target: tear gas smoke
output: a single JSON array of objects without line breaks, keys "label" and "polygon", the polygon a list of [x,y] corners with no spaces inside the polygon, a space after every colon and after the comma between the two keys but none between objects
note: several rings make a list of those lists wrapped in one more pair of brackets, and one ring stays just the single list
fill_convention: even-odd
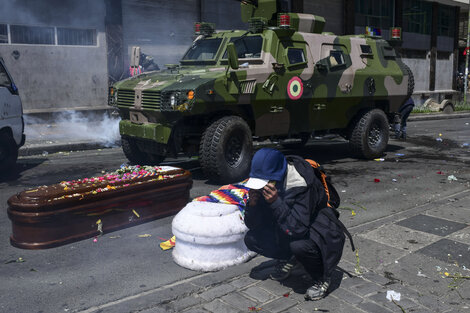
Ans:
[{"label": "tear gas smoke", "polygon": [[54,114],[51,118],[44,119],[25,115],[25,126],[26,142],[31,141],[43,141],[47,143],[65,142],[70,143],[84,142],[99,143],[106,147],[114,147],[119,145],[120,136],[119,131],[119,117],[115,117],[105,112],[101,113],[85,113],[73,111],[67,111]]}]

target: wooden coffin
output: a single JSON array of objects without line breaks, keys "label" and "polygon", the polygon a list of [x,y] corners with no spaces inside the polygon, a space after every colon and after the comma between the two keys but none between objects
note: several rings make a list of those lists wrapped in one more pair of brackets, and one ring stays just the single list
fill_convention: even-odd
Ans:
[{"label": "wooden coffin", "polygon": [[175,214],[185,206],[189,199],[189,193],[192,186],[192,180],[190,172],[182,169],[162,166],[161,171],[147,175],[135,172],[127,176],[115,179],[117,175],[97,178],[86,179],[39,187],[33,190],[27,190],[13,196],[8,201],[8,215],[12,223],[12,234],[9,240],[13,246],[25,249],[42,249],[55,247],[94,236],[147,222],[170,215]]}]

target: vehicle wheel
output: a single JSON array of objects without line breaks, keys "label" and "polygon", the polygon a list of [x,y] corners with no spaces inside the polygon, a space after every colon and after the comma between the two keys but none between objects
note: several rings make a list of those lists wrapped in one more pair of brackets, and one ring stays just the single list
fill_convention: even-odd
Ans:
[{"label": "vehicle wheel", "polygon": [[4,133],[0,133],[0,172],[7,171],[14,167],[18,156],[18,148],[13,138],[7,133],[3,132]]},{"label": "vehicle wheel", "polygon": [[199,152],[201,167],[208,178],[219,183],[231,183],[240,181],[246,178],[249,173],[252,155],[252,137],[250,128],[244,120],[237,116],[227,116],[219,119],[212,123],[205,131],[201,139]]},{"label": "vehicle wheel", "polygon": [[289,149],[299,149],[303,148],[308,141],[310,137],[310,134],[301,134],[300,139],[292,142],[281,142],[281,144],[284,148]]},{"label": "vehicle wheel", "polygon": [[404,65],[405,69],[408,75],[408,93],[407,93],[410,98],[413,93],[415,85],[414,78],[414,76],[410,68],[405,64]]},{"label": "vehicle wheel", "polygon": [[149,156],[144,152],[139,149],[135,140],[130,138],[124,137],[121,138],[122,144],[122,148],[125,155],[130,162],[134,164],[142,165],[146,165],[149,161]]},{"label": "vehicle wheel", "polygon": [[389,140],[389,126],[387,118],[384,112],[379,109],[374,109],[367,112],[360,117],[354,125],[349,140],[350,146],[354,154],[362,158],[371,159],[377,158],[383,155]]},{"label": "vehicle wheel", "polygon": [[441,106],[443,109],[442,108],[443,113],[448,114],[452,114],[454,111],[453,103],[446,99],[441,102]]}]

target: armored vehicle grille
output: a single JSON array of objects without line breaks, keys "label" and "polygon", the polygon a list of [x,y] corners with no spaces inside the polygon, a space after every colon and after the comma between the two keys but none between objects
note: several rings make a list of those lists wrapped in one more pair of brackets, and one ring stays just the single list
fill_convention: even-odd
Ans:
[{"label": "armored vehicle grille", "polygon": [[246,81],[241,81],[240,84],[241,93],[244,94],[255,94],[256,80],[248,80]]},{"label": "armored vehicle grille", "polygon": [[142,109],[146,109],[161,110],[162,96],[160,91],[143,91],[142,94]]},{"label": "armored vehicle grille", "polygon": [[133,90],[125,90],[119,89],[117,95],[117,105],[120,106],[131,107],[134,105],[135,91]]}]

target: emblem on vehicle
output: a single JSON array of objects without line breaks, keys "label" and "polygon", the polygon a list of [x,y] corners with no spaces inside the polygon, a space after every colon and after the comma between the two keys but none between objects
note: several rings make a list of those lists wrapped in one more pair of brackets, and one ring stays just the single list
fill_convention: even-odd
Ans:
[{"label": "emblem on vehicle", "polygon": [[287,87],[287,91],[289,98],[293,100],[297,100],[302,96],[303,92],[303,84],[300,78],[298,77],[293,77],[288,83]]}]

